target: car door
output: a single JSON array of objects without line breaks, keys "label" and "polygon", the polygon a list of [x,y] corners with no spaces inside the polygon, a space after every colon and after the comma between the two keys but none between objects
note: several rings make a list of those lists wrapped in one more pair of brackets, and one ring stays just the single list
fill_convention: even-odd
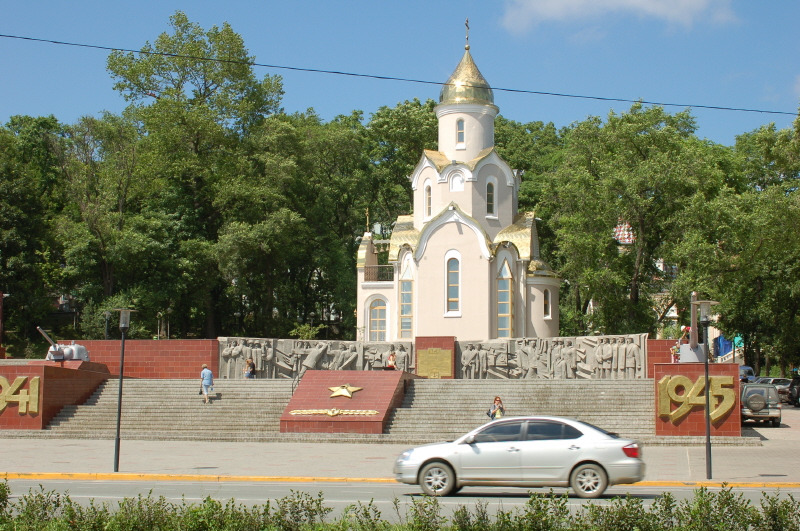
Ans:
[{"label": "car door", "polygon": [[576,428],[568,424],[554,420],[532,420],[527,423],[524,440],[521,444],[521,462],[523,481],[528,482],[545,482],[566,479],[571,469],[581,458],[584,453],[584,434]]},{"label": "car door", "polygon": [[523,422],[518,420],[510,420],[499,423],[492,424],[474,435],[471,443],[464,443],[460,452],[460,472],[459,477],[464,481],[517,481],[521,480],[520,465],[520,442]]}]

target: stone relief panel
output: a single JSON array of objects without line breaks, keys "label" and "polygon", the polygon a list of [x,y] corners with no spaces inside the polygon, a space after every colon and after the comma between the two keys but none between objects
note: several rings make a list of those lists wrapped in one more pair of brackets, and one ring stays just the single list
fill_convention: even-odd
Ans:
[{"label": "stone relief panel", "polygon": [[461,379],[632,379],[644,378],[647,364],[646,342],[647,334],[631,334],[629,335],[564,337],[548,338],[521,338],[483,342],[467,341],[457,342],[459,366],[456,371]]},{"label": "stone relief panel", "polygon": [[514,359],[509,359],[508,352],[508,340],[492,340],[482,342],[475,341],[465,342],[457,342],[457,349],[458,353],[457,360],[458,366],[457,377],[464,379],[508,379],[510,372],[516,368]]},{"label": "stone relief panel", "polygon": [[[646,334],[625,335],[500,339],[481,341],[461,341],[456,343],[456,378],[467,379],[644,379],[647,363]],[[294,379],[300,377],[309,369],[342,370],[385,370],[390,356],[394,352],[396,369],[414,373],[416,366],[413,342],[373,342],[220,337],[219,341],[220,379],[243,379],[246,360],[251,357],[256,365],[256,378]]]},{"label": "stone relief panel", "polygon": [[256,378],[294,379],[300,377],[309,369],[342,370],[384,370],[391,354],[395,353],[395,365],[398,370],[413,372],[415,365],[413,342],[380,343],[345,341],[274,339],[230,337],[219,337],[220,367],[218,378],[233,379],[243,379],[246,360],[251,357],[256,365]]}]

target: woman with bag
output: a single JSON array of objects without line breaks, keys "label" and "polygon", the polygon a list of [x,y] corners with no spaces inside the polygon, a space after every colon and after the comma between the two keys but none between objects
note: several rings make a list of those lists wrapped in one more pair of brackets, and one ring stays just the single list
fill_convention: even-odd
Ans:
[{"label": "woman with bag", "polygon": [[496,396],[492,405],[487,412],[487,416],[488,416],[493,420],[501,418],[505,415],[505,410],[501,398],[498,396]]}]

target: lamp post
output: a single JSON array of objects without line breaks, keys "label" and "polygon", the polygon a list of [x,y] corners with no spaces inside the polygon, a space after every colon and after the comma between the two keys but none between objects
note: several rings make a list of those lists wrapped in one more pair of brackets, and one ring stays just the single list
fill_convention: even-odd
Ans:
[{"label": "lamp post", "polygon": [[710,425],[710,403],[709,380],[709,367],[708,328],[710,321],[710,307],[719,303],[716,301],[704,300],[694,301],[691,304],[697,307],[700,313],[700,322],[703,332],[705,380],[704,395],[705,393],[705,421],[706,441],[705,445],[706,451],[706,473],[707,479],[712,479],[712,463],[711,448]]},{"label": "lamp post", "polygon": [[121,415],[123,383],[124,363],[125,341],[126,334],[130,327],[130,314],[132,310],[128,309],[117,309],[120,313],[120,317],[119,328],[121,332],[121,349],[119,374],[118,397],[114,460],[114,472],[118,472],[119,468],[120,438]]}]

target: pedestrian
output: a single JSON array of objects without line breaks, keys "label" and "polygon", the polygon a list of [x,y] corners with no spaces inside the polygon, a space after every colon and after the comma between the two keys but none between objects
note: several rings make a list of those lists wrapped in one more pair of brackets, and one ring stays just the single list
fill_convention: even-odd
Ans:
[{"label": "pedestrian", "polygon": [[386,366],[385,365],[384,369],[389,370],[396,370],[396,355],[394,351],[392,351],[389,355]]},{"label": "pedestrian", "polygon": [[256,367],[252,358],[248,358],[245,363],[244,372],[244,378],[249,379],[255,378]]},{"label": "pedestrian", "polygon": [[493,420],[501,418],[505,415],[505,411],[504,406],[500,397],[496,396],[492,405],[488,411],[487,410],[487,415]]},{"label": "pedestrian", "polygon": [[200,374],[201,380],[201,391],[204,396],[204,403],[209,405],[210,401],[209,396],[209,391],[213,389],[213,375],[212,371],[208,368],[207,364],[202,364],[202,370]]}]

